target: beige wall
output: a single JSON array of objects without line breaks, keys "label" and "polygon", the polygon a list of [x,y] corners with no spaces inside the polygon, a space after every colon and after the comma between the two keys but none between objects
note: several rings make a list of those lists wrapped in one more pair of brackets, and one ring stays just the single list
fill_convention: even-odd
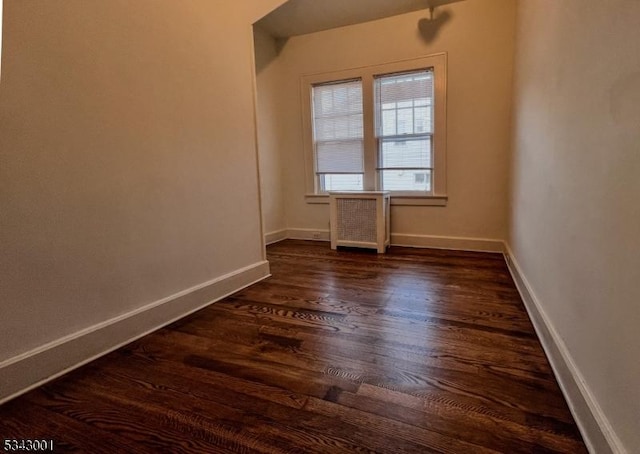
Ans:
[{"label": "beige wall", "polygon": [[220,1],[128,0],[9,0],[5,2],[2,77],[0,85],[0,303],[0,361],[263,259],[258,191],[255,141],[251,23],[283,0]]},{"label": "beige wall", "polygon": [[541,306],[564,343],[586,387],[630,454],[640,448],[640,156],[640,2],[627,0],[600,1],[596,0],[520,1],[515,109],[515,135],[509,243]]},{"label": "beige wall", "polygon": [[2,34],[3,20],[2,18],[3,14],[3,0],[0,0],[0,76],[1,76],[2,56],[2,40],[3,32]]},{"label": "beige wall", "polygon": [[278,59],[278,46],[274,38],[256,25],[254,30],[257,94],[257,118],[261,195],[262,208],[264,223],[263,227],[266,234],[286,229],[285,207],[284,203],[283,166],[280,150],[280,138],[282,134],[281,118],[278,111],[281,101],[279,97],[281,79]]},{"label": "beige wall", "polygon": [[[289,39],[275,63],[282,78],[279,94],[279,114],[283,127],[280,143],[284,173],[286,216],[287,227],[326,230],[328,226],[328,205],[308,205],[304,200],[305,189],[299,85],[301,75],[324,72],[418,57],[443,51],[448,53],[448,188],[449,202],[447,207],[392,207],[392,229],[394,233],[501,239],[506,236],[507,178],[510,138],[511,79],[514,49],[515,23],[515,0],[469,0],[438,9],[436,14],[448,10],[453,16],[435,41],[426,44],[418,32],[418,21],[428,15],[427,11],[416,12],[372,22],[296,37]],[[259,85],[263,76],[258,75]]]}]

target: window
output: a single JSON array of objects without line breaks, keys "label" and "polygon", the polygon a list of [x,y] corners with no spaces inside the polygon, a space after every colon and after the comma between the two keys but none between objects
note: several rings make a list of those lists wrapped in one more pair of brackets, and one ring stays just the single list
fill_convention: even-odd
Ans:
[{"label": "window", "polygon": [[314,203],[328,203],[327,192],[334,190],[391,190],[393,204],[426,205],[445,205],[446,199],[446,54],[439,54],[419,59],[302,77],[304,134],[307,189],[307,201]]},{"label": "window", "polygon": [[378,169],[380,173],[380,186],[381,190],[402,191],[431,192],[432,150],[433,112],[433,74],[431,69],[402,74],[384,75],[375,78],[375,106],[377,127],[376,134],[378,145]]},{"label": "window", "polygon": [[332,190],[363,190],[364,159],[363,130],[362,80],[352,80],[319,85],[312,87],[313,111],[313,131],[315,154],[315,167],[319,180],[320,190],[324,192]]}]

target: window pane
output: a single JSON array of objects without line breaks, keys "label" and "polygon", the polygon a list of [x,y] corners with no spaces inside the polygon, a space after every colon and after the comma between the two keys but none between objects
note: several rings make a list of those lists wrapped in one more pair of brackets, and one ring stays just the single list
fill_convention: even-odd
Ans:
[{"label": "window pane", "polygon": [[416,107],[414,112],[415,118],[415,127],[414,132],[417,134],[432,133],[432,122],[431,107]]},{"label": "window pane", "polygon": [[409,108],[410,109],[404,109],[398,109],[397,113],[398,117],[397,124],[398,124],[397,129],[398,129],[397,133],[398,135],[405,134],[414,134],[413,113],[413,109]]},{"label": "window pane", "polygon": [[400,191],[422,191],[427,192],[431,191],[431,170],[416,170],[394,169],[392,170],[385,170],[381,171],[382,183],[383,190]]},{"label": "window pane", "polygon": [[393,167],[398,168],[419,167],[428,168],[432,168],[431,151],[431,137],[415,138],[402,140],[380,139],[380,167],[385,168]]},{"label": "window pane", "polygon": [[382,121],[383,135],[396,135],[396,110],[395,109],[391,110],[382,110]]},{"label": "window pane", "polygon": [[377,133],[378,137],[383,137],[393,135],[433,133],[433,74],[431,70],[421,70],[416,72],[404,74],[393,74],[376,78],[376,109]]},{"label": "window pane", "polygon": [[363,190],[363,174],[325,174],[321,176],[321,184],[323,191],[340,191]]}]

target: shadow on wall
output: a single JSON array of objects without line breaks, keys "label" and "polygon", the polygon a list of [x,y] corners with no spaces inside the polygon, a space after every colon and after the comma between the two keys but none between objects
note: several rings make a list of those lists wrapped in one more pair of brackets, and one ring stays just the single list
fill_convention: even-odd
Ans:
[{"label": "shadow on wall", "polygon": [[255,60],[255,68],[256,74],[260,74],[268,65],[278,57],[290,38],[278,38],[274,37],[266,31],[254,24],[253,28],[254,38]]},{"label": "shadow on wall", "polygon": [[421,19],[418,22],[418,31],[421,38],[425,43],[429,44],[435,40],[443,27],[452,19],[453,15],[448,9],[440,12],[434,16],[434,9],[433,7],[429,9],[430,17]]},{"label": "shadow on wall", "polygon": [[[265,28],[258,22],[253,25],[254,41],[256,52],[255,70],[258,75],[273,61],[279,56],[290,38],[271,34],[266,26]],[[429,44],[437,38],[442,29],[453,17],[452,13],[448,10],[440,10],[436,12],[436,8],[452,3],[460,2],[465,0],[427,0],[426,5],[426,11],[428,11],[429,17],[420,19],[418,23],[418,31],[421,38],[425,43]]]}]

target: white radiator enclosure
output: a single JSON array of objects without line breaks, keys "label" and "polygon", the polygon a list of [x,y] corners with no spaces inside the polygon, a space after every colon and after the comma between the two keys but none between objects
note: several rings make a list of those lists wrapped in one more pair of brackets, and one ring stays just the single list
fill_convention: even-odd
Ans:
[{"label": "white radiator enclosure", "polygon": [[339,246],[370,248],[377,249],[377,253],[384,253],[390,244],[390,191],[330,191],[330,222],[331,248],[335,250]]}]

